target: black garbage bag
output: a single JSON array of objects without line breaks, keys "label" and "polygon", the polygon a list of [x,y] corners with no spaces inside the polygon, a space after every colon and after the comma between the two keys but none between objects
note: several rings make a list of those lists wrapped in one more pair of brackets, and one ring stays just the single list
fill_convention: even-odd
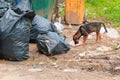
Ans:
[{"label": "black garbage bag", "polygon": [[0,18],[3,16],[6,11],[7,11],[8,7],[7,3],[4,1],[0,1]]},{"label": "black garbage bag", "polygon": [[0,0],[0,19],[8,9],[10,7],[16,6],[15,5],[15,4],[14,0]]},{"label": "black garbage bag", "polygon": [[8,9],[8,10],[0,20],[0,54],[4,59],[17,61],[21,61],[29,58],[29,47],[30,31],[30,20],[24,17],[26,15],[30,13],[22,14],[18,14],[13,11],[14,10]]},{"label": "black garbage bag", "polygon": [[0,1],[4,1],[10,6],[11,6],[15,7],[16,5],[14,0],[2,0]]},{"label": "black garbage bag", "polygon": [[65,37],[61,36],[54,32],[49,32],[45,34],[39,34],[36,41],[37,42],[37,46],[39,50],[42,54],[49,55],[53,55],[58,54],[65,53],[70,50],[70,46]]},{"label": "black garbage bag", "polygon": [[30,0],[21,0],[20,2],[16,7],[20,9],[22,11],[32,11],[32,7],[29,1]]},{"label": "black garbage bag", "polygon": [[41,16],[37,15],[36,15],[33,20],[32,23],[32,25],[30,33],[30,39],[32,40],[36,40],[37,37],[39,33],[42,34],[48,33],[49,31],[58,33],[58,32],[55,26],[48,20]]}]

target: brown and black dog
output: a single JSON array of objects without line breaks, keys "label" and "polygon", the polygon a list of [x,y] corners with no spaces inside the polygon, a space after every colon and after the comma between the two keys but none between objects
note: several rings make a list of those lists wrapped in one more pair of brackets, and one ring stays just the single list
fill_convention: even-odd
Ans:
[{"label": "brown and black dog", "polygon": [[89,22],[85,24],[83,24],[81,25],[78,30],[73,36],[74,43],[77,44],[79,43],[79,39],[82,35],[83,37],[83,43],[82,44],[84,45],[87,39],[89,33],[96,32],[96,42],[101,39],[100,30],[102,26],[102,24],[105,30],[106,33],[107,31],[107,30],[104,23],[102,22]]}]

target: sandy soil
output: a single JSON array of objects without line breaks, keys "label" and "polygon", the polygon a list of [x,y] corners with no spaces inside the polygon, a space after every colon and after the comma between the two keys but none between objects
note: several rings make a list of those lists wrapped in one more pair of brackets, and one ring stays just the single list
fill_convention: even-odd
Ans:
[{"label": "sandy soil", "polygon": [[[74,47],[71,46],[71,50],[67,53],[48,57],[44,55],[39,53],[37,48],[36,45],[31,43],[30,46],[30,57],[28,60],[20,62],[14,62],[2,60],[0,60],[0,80],[120,80],[120,49],[119,47],[120,41],[119,37],[118,39],[112,39],[108,37],[104,34],[103,36],[102,34],[102,40],[98,43],[95,44],[95,37],[93,34],[93,39],[88,39],[85,45],[84,46],[80,46]],[[78,27],[79,26],[77,26],[70,28],[69,29],[67,25],[65,31],[64,29],[63,33],[67,38],[70,43],[72,40],[72,36],[76,31]],[[96,50],[102,47],[103,46],[108,47],[112,47],[111,48],[110,50],[98,50],[100,51]],[[82,40],[81,38],[80,41]]]}]

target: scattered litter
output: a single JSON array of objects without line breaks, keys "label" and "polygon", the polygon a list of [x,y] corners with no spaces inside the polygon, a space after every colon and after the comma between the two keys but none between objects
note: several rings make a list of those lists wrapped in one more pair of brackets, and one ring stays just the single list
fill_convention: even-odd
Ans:
[{"label": "scattered litter", "polygon": [[28,71],[33,72],[42,72],[43,70],[39,68],[36,67],[38,66],[34,65],[33,67],[34,68],[28,69]]},{"label": "scattered litter", "polygon": [[54,68],[58,68],[59,66],[58,67],[57,63],[53,62],[51,63]]},{"label": "scattered litter", "polygon": [[43,70],[39,68],[32,68],[27,70],[30,72],[42,72]]},{"label": "scattered litter", "polygon": [[57,68],[60,66],[56,65],[52,67]]},{"label": "scattered litter", "polygon": [[116,49],[119,49],[120,48],[120,44],[118,43],[116,47]]},{"label": "scattered litter", "polygon": [[101,54],[94,51],[88,51],[86,52],[80,53],[79,55],[81,58],[86,57],[93,57]]},{"label": "scattered litter", "polygon": [[120,65],[119,67],[115,67],[115,70],[120,70]]},{"label": "scattered litter", "polygon": [[84,52],[82,53],[80,53],[79,56],[82,57],[86,56],[86,53]]},{"label": "scattered litter", "polygon": [[38,63],[41,65],[42,65],[46,64],[43,62]]},{"label": "scattered litter", "polygon": [[75,69],[71,69],[67,68],[69,69],[64,69],[63,72],[77,72],[77,70]]},{"label": "scattered litter", "polygon": [[56,65],[58,64],[54,62],[54,63],[51,64]]},{"label": "scattered litter", "polygon": [[98,48],[95,50],[103,52],[104,51],[111,51],[113,49],[110,47],[103,46]]},{"label": "scattered litter", "polygon": [[120,48],[120,44],[119,45],[118,43],[117,48]]},{"label": "scattered litter", "polygon": [[120,43],[116,43],[118,44],[113,46],[112,47],[113,50],[117,50],[120,49]]}]

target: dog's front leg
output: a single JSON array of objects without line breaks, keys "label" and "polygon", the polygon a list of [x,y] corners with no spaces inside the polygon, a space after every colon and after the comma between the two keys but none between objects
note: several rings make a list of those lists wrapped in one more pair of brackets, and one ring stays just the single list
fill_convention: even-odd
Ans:
[{"label": "dog's front leg", "polygon": [[84,35],[86,36],[83,36],[83,40],[82,45],[84,45],[88,37],[88,35]]}]

